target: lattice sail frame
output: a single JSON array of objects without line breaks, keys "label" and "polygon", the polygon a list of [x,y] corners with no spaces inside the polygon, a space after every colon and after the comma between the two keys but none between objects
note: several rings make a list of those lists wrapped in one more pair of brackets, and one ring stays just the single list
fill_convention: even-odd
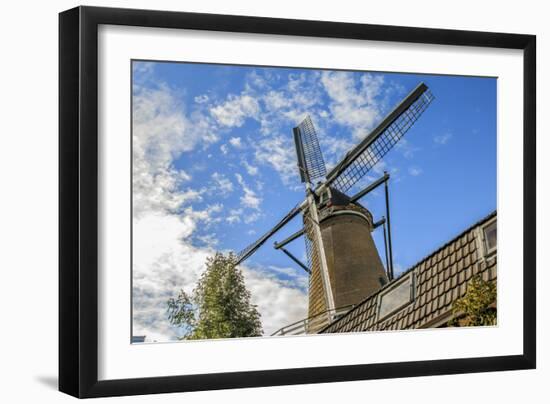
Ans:
[{"label": "lattice sail frame", "polygon": [[304,212],[303,220],[304,224],[304,235],[307,263],[310,270],[308,294],[309,294],[308,318],[320,313],[324,312],[328,309],[327,305],[325,288],[322,279],[323,275],[322,272],[323,270],[320,258],[320,249],[316,240],[314,227],[319,225],[312,219],[309,209]]},{"label": "lattice sail frame", "polygon": [[340,172],[330,185],[335,188],[344,193],[362,178],[391,150],[410,128],[419,118],[429,105],[434,97],[427,88],[415,101],[392,122],[351,164]]},{"label": "lattice sail frame", "polygon": [[316,131],[310,116],[308,115],[298,126],[293,129],[299,169],[302,182],[308,182],[314,184],[317,180],[325,178],[327,173],[325,164],[319,143]]}]

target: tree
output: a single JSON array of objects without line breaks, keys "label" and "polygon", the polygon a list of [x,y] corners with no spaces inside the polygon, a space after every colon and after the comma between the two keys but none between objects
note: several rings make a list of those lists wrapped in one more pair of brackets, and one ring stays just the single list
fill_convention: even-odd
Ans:
[{"label": "tree", "polygon": [[468,287],[466,294],[460,299],[454,302],[453,307],[453,318],[449,323],[450,326],[485,326],[496,325],[497,319],[496,307],[492,304],[496,302],[496,285],[492,282],[485,281],[478,275],[473,277]]},{"label": "tree", "polygon": [[182,327],[184,331],[183,339],[206,339],[261,336],[263,331],[260,320],[260,315],[255,305],[250,302],[251,294],[246,288],[241,270],[236,265],[236,258],[232,252],[228,256],[217,252],[214,257],[207,258],[205,269],[190,297],[182,289],[176,298],[170,298],[167,303],[169,320],[172,324]]}]

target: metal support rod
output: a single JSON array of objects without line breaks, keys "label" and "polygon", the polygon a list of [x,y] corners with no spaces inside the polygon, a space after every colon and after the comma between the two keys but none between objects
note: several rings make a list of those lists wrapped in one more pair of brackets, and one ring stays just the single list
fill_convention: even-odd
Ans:
[{"label": "metal support rod", "polygon": [[280,242],[276,242],[274,243],[274,247],[275,249],[279,249],[283,247],[287,244],[293,241],[304,234],[305,231],[303,227],[302,229],[294,233],[282,241]]},{"label": "metal support rod", "polygon": [[383,183],[386,183],[390,177],[390,175],[386,172],[384,172],[384,175],[361,191],[351,197],[351,202],[355,202],[363,197],[375,189]]},{"label": "metal support rod", "polygon": [[390,216],[389,197],[389,190],[388,183],[389,182],[385,181],[385,190],[386,212],[386,217],[387,227],[388,239],[389,261],[389,267],[390,281],[394,279],[393,256],[392,249],[391,226]]},{"label": "metal support rod", "polygon": [[292,260],[309,274],[311,275],[311,272],[309,268],[298,259],[291,253],[283,247],[280,247],[280,250],[284,253]]},{"label": "metal support rod", "polygon": [[283,219],[270,230],[254,243],[250,245],[243,250],[237,254],[237,260],[236,264],[238,264],[245,260],[255,252],[259,248],[272,236],[289,222],[303,210],[308,204],[308,200],[307,199],[300,204],[295,206]]},{"label": "metal support rod", "polygon": [[384,225],[386,221],[384,216],[380,220],[374,223],[373,224],[373,230],[374,230],[381,226],[382,225]]},{"label": "metal support rod", "polygon": [[386,231],[387,231],[385,218],[382,219],[384,219],[383,226],[383,232],[384,242],[385,252],[386,268],[386,272],[389,280],[391,280],[390,277],[390,269],[389,262],[388,249],[387,236]]}]

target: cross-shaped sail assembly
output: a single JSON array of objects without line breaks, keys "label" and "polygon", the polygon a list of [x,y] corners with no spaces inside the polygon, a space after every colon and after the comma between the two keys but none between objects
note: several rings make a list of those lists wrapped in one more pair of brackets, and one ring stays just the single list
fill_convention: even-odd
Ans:
[{"label": "cross-shaped sail assembly", "polygon": [[[306,252],[310,277],[309,306],[309,316],[317,316],[326,313],[329,322],[343,305],[353,302],[380,288],[389,280],[369,233],[381,223],[385,225],[385,220],[374,223],[371,213],[357,202],[375,187],[369,187],[350,198],[345,193],[361,180],[393,148],[425,111],[434,98],[426,85],[422,82],[406,97],[356,146],[346,153],[344,157],[328,174],[312,120],[309,115],[293,131],[300,177],[306,188],[306,199],[297,205],[278,223],[261,237],[238,254],[238,264],[248,258],[270,238],[298,214],[302,212],[304,228],[283,243],[276,243],[276,248],[280,248],[295,261],[298,260],[282,247],[299,236],[305,234]],[[389,177],[385,176],[377,185],[386,184]],[[389,209],[387,221],[389,226]],[[315,332],[315,328],[308,331]]]}]

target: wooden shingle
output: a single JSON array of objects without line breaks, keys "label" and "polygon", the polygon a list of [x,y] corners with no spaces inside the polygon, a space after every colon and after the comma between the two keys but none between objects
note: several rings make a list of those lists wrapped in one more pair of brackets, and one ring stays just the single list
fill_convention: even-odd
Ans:
[{"label": "wooden shingle", "polygon": [[476,238],[479,233],[477,228],[493,218],[495,213],[478,223],[418,263],[405,273],[414,273],[416,278],[416,296],[415,301],[393,314],[389,317],[381,320],[377,319],[377,304],[379,293],[392,285],[395,280],[361,303],[353,310],[328,326],[323,332],[331,332],[391,330],[423,327],[441,316],[445,316],[452,311],[453,302],[462,297],[467,292],[467,286],[473,275],[480,273],[485,280],[496,281],[497,275],[496,257],[484,258],[484,251],[477,251],[481,245]]}]

